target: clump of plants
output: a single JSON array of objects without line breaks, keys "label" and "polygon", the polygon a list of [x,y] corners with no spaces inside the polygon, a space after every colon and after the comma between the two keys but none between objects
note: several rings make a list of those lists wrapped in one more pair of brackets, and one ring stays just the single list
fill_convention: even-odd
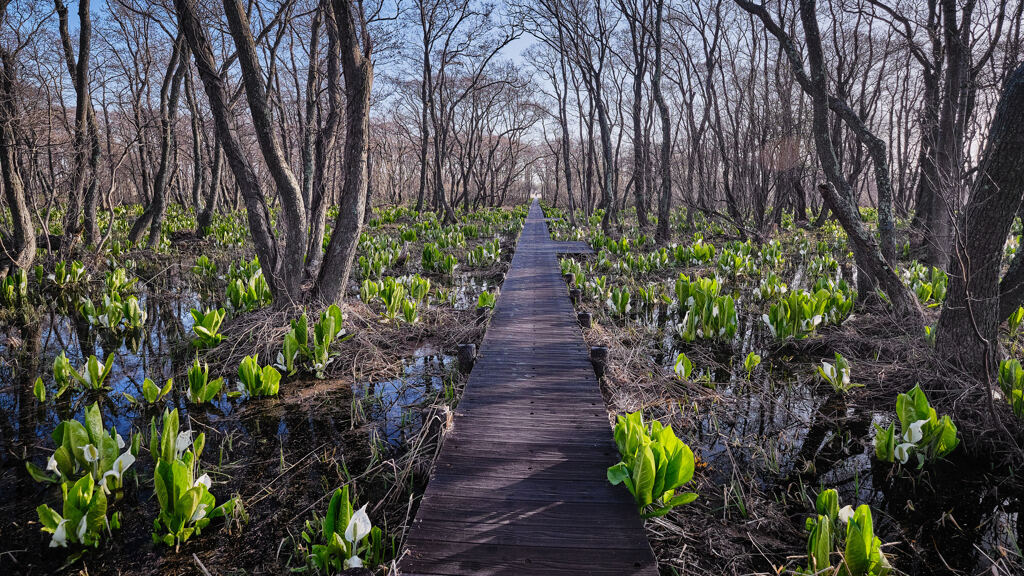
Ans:
[{"label": "clump of plants", "polygon": [[273,396],[278,395],[281,373],[271,365],[259,366],[258,355],[246,356],[241,362],[238,369],[239,389],[250,397]]},{"label": "clump of plants", "polygon": [[[154,404],[161,400],[171,391],[174,382],[173,379],[168,379],[162,387],[157,385],[154,381],[149,378],[145,378],[142,387],[142,399],[147,404]],[[137,404],[140,400],[127,393],[124,393],[128,400]]]},{"label": "clump of plants", "polygon": [[841,394],[845,394],[854,388],[861,387],[864,385],[851,383],[851,369],[849,361],[839,353],[837,351],[834,356],[835,360],[833,364],[823,360],[817,370],[822,379],[829,383],[835,392]]},{"label": "clump of plants", "polygon": [[103,490],[97,489],[92,476],[86,475],[72,485],[62,484],[62,510],[60,514],[45,504],[38,507],[37,512],[43,531],[52,534],[50,547],[67,547],[69,543],[95,547],[99,546],[104,528],[109,532],[120,527],[117,513],[108,521],[107,514],[108,502]]},{"label": "clump of plants", "polygon": [[192,272],[196,275],[202,278],[215,278],[217,275],[217,266],[214,261],[204,254],[199,256],[196,261],[196,263],[192,268]]},{"label": "clump of plants", "polygon": [[485,290],[480,293],[477,300],[477,309],[493,309],[496,304],[497,298],[496,294]]},{"label": "clump of plants", "polygon": [[45,505],[38,506],[37,511],[43,531],[52,534],[50,547],[66,547],[71,543],[87,546],[98,546],[104,530],[109,532],[120,527],[120,517],[118,512],[108,518],[108,495],[122,488],[125,474],[136,460],[137,444],[121,453],[126,443],[112,427],[109,432],[104,429],[99,407],[94,403],[85,409],[84,424],[76,420],[63,421],[55,429],[51,436],[57,446],[44,472],[30,462],[26,464],[29,474],[38,481],[60,483],[62,494],[62,509],[60,513]]},{"label": "clump of plants", "polygon": [[721,285],[717,278],[696,278],[692,281],[681,273],[675,283],[676,309],[684,316],[676,328],[679,336],[689,343],[698,338],[711,339],[733,339],[738,328],[738,318],[735,301],[732,295],[721,295]]},{"label": "clump of plants", "polygon": [[199,460],[205,443],[205,435],[201,433],[193,439],[191,431],[179,431],[179,417],[176,409],[163,414],[161,432],[157,433],[155,419],[151,421],[150,450],[156,459],[154,478],[155,491],[160,505],[160,512],[153,524],[153,541],[177,548],[193,536],[201,533],[213,519],[229,516],[234,512],[238,500],[233,498],[218,506],[215,498],[209,490],[213,483],[207,474],[200,474]]},{"label": "clump of plants", "polygon": [[225,309],[222,308],[218,309],[209,309],[204,313],[193,308],[190,313],[194,321],[192,330],[197,335],[192,344],[197,348],[201,349],[217,347],[223,340],[223,335],[219,333],[219,329],[226,315]]},{"label": "clump of plants", "polygon": [[0,281],[0,305],[12,308],[23,305],[27,302],[28,296],[28,286],[27,275],[24,269],[18,268],[10,273]]},{"label": "clump of plants", "polygon": [[333,493],[327,512],[323,517],[314,517],[313,521],[307,520],[301,536],[300,552],[305,556],[310,567],[319,573],[331,574],[352,568],[375,568],[385,562],[385,543],[381,529],[373,526],[366,512],[366,505],[355,511],[350,494],[349,486],[346,485]]},{"label": "clump of plants", "polygon": [[[838,493],[833,489],[827,489],[818,494],[816,501],[816,517],[808,518],[805,526],[809,533],[807,547],[808,565],[797,572],[808,575],[831,574],[838,576],[886,576],[892,569],[886,556],[881,550],[881,540],[874,535],[870,506],[862,504],[855,509],[848,505],[840,509]],[[833,567],[832,558],[835,553],[841,557],[838,565]],[[846,525],[845,534],[840,527],[841,523]]]},{"label": "clump of plants", "polygon": [[948,276],[946,272],[936,267],[931,267],[918,263],[916,263],[903,272],[903,280],[914,292],[921,303],[931,307],[938,307],[945,299],[948,283]]},{"label": "clump of plants", "polygon": [[235,312],[251,311],[270,304],[272,300],[272,294],[269,286],[259,266],[259,262],[254,260],[253,262],[245,262],[237,268],[232,263],[228,275],[227,298]]},{"label": "clump of plants", "polygon": [[1014,359],[1006,359],[999,362],[998,379],[998,383],[1004,395],[1008,401],[1015,415],[1019,418],[1024,418],[1024,370],[1018,360]]},{"label": "clump of plants", "polygon": [[939,418],[934,408],[931,407],[924,392],[918,384],[908,392],[899,394],[896,403],[896,412],[900,425],[900,430],[898,434],[893,422],[886,429],[875,424],[875,456],[883,462],[906,464],[912,460],[916,460],[919,469],[926,463],[939,459],[951,453],[958,446],[957,428],[948,415]]},{"label": "clump of plants", "polygon": [[38,481],[67,484],[74,482],[83,475],[90,475],[106,494],[121,488],[124,472],[135,462],[135,454],[130,450],[120,453],[125,447],[124,439],[112,428],[108,431],[104,430],[102,418],[97,402],[85,407],[83,423],[76,420],[63,420],[50,435],[57,447],[49,459],[46,470],[42,470],[30,462],[26,463],[27,471]]},{"label": "clump of plants", "polygon": [[630,292],[624,288],[616,287],[611,290],[607,303],[609,308],[616,316],[623,317],[632,309],[630,304],[631,296]]},{"label": "clump of plants", "polygon": [[105,362],[100,360],[94,355],[90,356],[83,367],[77,370],[73,367],[63,351],[54,361],[53,370],[54,377],[59,389],[57,395],[59,396],[71,386],[81,386],[88,390],[96,391],[103,390],[106,380],[112,371],[114,355],[108,355]]},{"label": "clump of plants", "polygon": [[207,363],[200,364],[197,356],[193,364],[188,370],[187,374],[188,384],[186,395],[190,402],[198,404],[203,404],[215,398],[221,391],[223,384],[223,378],[218,378],[211,381],[209,377],[209,367]]},{"label": "clump of plants", "polygon": [[291,321],[291,330],[284,336],[283,347],[277,358],[277,366],[285,371],[290,376],[295,374],[300,366],[306,365],[317,378],[322,379],[326,377],[326,373],[336,354],[332,349],[334,342],[344,341],[343,315],[338,305],[331,305],[322,313],[313,327],[313,341],[309,341],[308,316],[304,313],[297,319]]},{"label": "clump of plants", "polygon": [[675,492],[681,487],[692,480],[695,464],[693,454],[689,447],[675,436],[671,426],[664,426],[655,419],[648,426],[644,421],[640,411],[618,417],[614,432],[614,438],[622,460],[607,470],[607,478],[613,485],[624,484],[633,496],[639,510],[644,517],[653,517],[665,515],[674,508],[694,501],[698,495],[692,492]]},{"label": "clump of plants", "polygon": [[814,292],[795,290],[771,305],[768,313],[763,315],[762,319],[775,339],[782,340],[790,338],[797,339],[806,339],[823,323],[841,324],[849,315],[852,309],[855,296],[845,283],[830,284],[828,280],[820,280]]}]

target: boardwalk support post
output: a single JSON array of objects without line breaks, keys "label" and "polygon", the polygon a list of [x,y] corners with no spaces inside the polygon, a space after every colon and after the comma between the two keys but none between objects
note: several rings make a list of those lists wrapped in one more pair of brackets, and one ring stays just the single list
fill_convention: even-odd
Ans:
[{"label": "boardwalk support post", "polygon": [[581,311],[577,314],[577,318],[579,323],[582,328],[587,329],[592,328],[592,317],[590,312]]},{"label": "boardwalk support post", "polygon": [[459,344],[457,352],[457,358],[459,370],[464,373],[469,373],[472,369],[475,362],[477,353],[475,344],[470,343],[468,344]]},{"label": "boardwalk support post", "polygon": [[569,292],[570,299],[573,305],[574,306],[579,305],[581,298],[581,290],[577,288],[572,288]]},{"label": "boardwalk support post", "polygon": [[590,348],[590,358],[594,368],[595,373],[598,378],[602,378],[605,374],[607,366],[608,355],[609,351],[607,347],[601,346],[595,346]]}]

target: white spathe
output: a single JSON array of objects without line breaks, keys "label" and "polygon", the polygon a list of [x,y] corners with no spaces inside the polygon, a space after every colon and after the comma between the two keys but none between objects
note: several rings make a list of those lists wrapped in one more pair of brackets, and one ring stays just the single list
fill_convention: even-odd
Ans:
[{"label": "white spathe", "polygon": [[372,528],[371,522],[366,512],[366,504],[354,513],[347,526],[345,532],[345,539],[349,542],[354,544],[360,541],[368,535]]}]

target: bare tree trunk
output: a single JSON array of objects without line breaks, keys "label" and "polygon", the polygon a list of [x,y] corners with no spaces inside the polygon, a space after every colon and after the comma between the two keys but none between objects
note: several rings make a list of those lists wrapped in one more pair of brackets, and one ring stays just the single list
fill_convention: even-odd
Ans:
[{"label": "bare tree trunk", "polygon": [[323,243],[326,226],[327,211],[330,200],[327,183],[328,160],[333,151],[337,138],[337,130],[340,119],[340,106],[341,96],[339,82],[339,47],[337,17],[329,0],[323,0],[323,15],[325,19],[328,38],[327,72],[328,90],[328,109],[324,124],[317,133],[314,145],[314,165],[312,175],[312,203],[309,222],[310,228],[306,270],[307,277],[315,277],[323,260],[324,254]]},{"label": "bare tree trunk", "polygon": [[[901,282],[874,237],[862,224],[858,208],[854,201],[854,191],[842,171],[831,132],[828,113],[830,109],[855,132],[859,141],[867,146],[874,162],[881,201],[883,183],[891,193],[888,183],[888,167],[882,143],[882,154],[878,156],[878,140],[867,128],[846,102],[829,94],[823,51],[817,19],[815,0],[799,0],[799,10],[805,36],[809,73],[803,68],[803,59],[789,35],[774,22],[764,7],[745,0],[735,0],[743,9],[759,17],[769,31],[779,40],[801,88],[810,96],[812,104],[813,132],[818,157],[829,184],[818,186],[829,208],[836,215],[851,241],[856,262],[867,285],[883,290],[897,312],[913,327],[923,323],[921,309],[915,297]],[[883,243],[895,243],[892,239],[883,237]],[[892,215],[890,194],[888,216]],[[862,288],[861,297],[867,296]],[[880,233],[884,229],[880,221]]]},{"label": "bare tree trunk", "polygon": [[[568,80],[565,54],[560,49],[559,54],[562,82],[562,88],[559,94],[559,121],[562,139],[561,151],[567,197],[568,210],[570,225],[576,227],[576,218],[575,214],[576,208],[572,185],[572,169],[570,157],[570,149],[572,142],[569,134],[567,109],[568,93]],[[559,27],[560,44],[562,44],[561,35],[561,28]]]},{"label": "bare tree trunk", "polygon": [[238,138],[230,119],[229,98],[226,82],[220,75],[214,60],[212,48],[202,24],[196,17],[195,0],[175,0],[174,4],[179,21],[179,28],[187,40],[209,100],[217,137],[234,176],[236,188],[244,198],[250,231],[264,274],[275,297],[288,295],[288,285],[281,281],[279,252],[272,230],[270,214],[257,176]]},{"label": "bare tree trunk", "polygon": [[220,144],[216,137],[213,138],[213,158],[210,172],[210,179],[203,205],[202,211],[199,216],[197,222],[197,235],[201,237],[205,236],[212,223],[213,215],[217,208],[220,196],[223,156]]},{"label": "bare tree trunk", "polygon": [[[423,74],[421,81],[420,96],[421,113],[420,122],[421,133],[419,147],[420,173],[416,207],[417,212],[422,211],[424,205],[428,168],[427,164],[430,133],[429,124],[429,108],[432,97],[430,93],[430,77],[432,73],[430,67],[430,47],[426,30],[426,21],[423,22],[424,29]],[[421,18],[427,17],[421,14]]]},{"label": "bare tree trunk", "polygon": [[987,383],[993,382],[997,362],[998,328],[1003,318],[1000,307],[1015,309],[1024,299],[1018,292],[1001,293],[999,276],[1003,247],[1024,195],[1024,110],[1024,64],[1009,77],[993,119],[984,155],[973,184],[968,204],[959,216],[955,232],[954,255],[949,267],[949,290],[939,321],[936,348],[940,357],[947,358],[976,378]]},{"label": "bare tree trunk", "polygon": [[128,236],[130,242],[137,245],[148,228],[149,234],[147,246],[152,249],[158,245],[161,237],[162,225],[167,203],[167,190],[171,177],[171,157],[176,141],[174,130],[174,124],[176,119],[180,89],[187,63],[182,52],[183,40],[179,37],[175,42],[161,89],[160,98],[161,143],[159,164],[153,185],[153,195],[149,205],[135,222]]},{"label": "bare tree trunk", "polygon": [[193,168],[192,195],[191,199],[194,212],[198,216],[203,210],[202,204],[203,198],[202,193],[205,186],[205,178],[206,174],[203,163],[202,124],[195,95],[195,89],[192,79],[191,68],[188,63],[188,57],[184,56],[182,60],[185,75],[184,79],[185,85],[186,100],[191,118],[190,125],[192,133]]},{"label": "bare tree trunk", "polygon": [[619,0],[618,4],[628,23],[630,35],[630,45],[634,63],[631,107],[633,158],[633,191],[638,223],[641,229],[647,230],[649,226],[648,216],[646,167],[647,163],[646,137],[643,126],[643,113],[642,106],[644,98],[643,90],[648,61],[648,24],[649,4],[646,0],[638,4]]},{"label": "bare tree trunk", "polygon": [[[0,45],[0,175],[3,185],[4,196],[12,217],[13,234],[9,235],[6,231],[0,231],[0,278],[5,277],[12,268],[29,269],[36,255],[36,239],[33,224],[26,200],[24,184],[20,175],[17,149],[18,131],[17,82],[16,78],[17,64],[15,55]],[[7,19],[6,10],[10,0],[0,0],[0,24]]]},{"label": "bare tree trunk", "polygon": [[[320,298],[327,302],[338,302],[343,298],[354,259],[363,222],[367,190],[367,165],[369,130],[369,108],[373,77],[373,66],[371,61],[372,45],[360,5],[354,8],[350,0],[334,0],[335,14],[339,39],[341,62],[345,83],[346,105],[346,132],[343,164],[345,169],[339,213],[335,223],[324,264],[321,269],[317,285]],[[359,10],[360,29],[357,31],[353,10]],[[361,36],[361,46],[357,34]]]},{"label": "bare tree trunk", "polygon": [[282,213],[279,220],[284,226],[284,251],[279,267],[281,276],[275,280],[284,290],[285,294],[294,301],[299,299],[308,235],[306,212],[300,187],[289,165],[274,130],[271,104],[267,94],[264,75],[246,11],[240,0],[224,0],[224,7],[231,35],[234,40],[253,123],[253,128],[269,173],[275,184],[281,200]]},{"label": "bare tree trunk", "polygon": [[670,226],[672,189],[671,158],[672,129],[668,106],[661,89],[663,40],[662,31],[664,0],[656,0],[656,11],[654,33],[655,62],[651,81],[653,96],[659,111],[661,134],[660,156],[661,184],[659,199],[658,224],[656,235],[656,241],[660,244],[667,244],[671,238]]},{"label": "bare tree trunk", "polygon": [[[302,197],[307,209],[311,211],[314,167],[314,119],[317,109],[320,62],[318,51],[320,34],[320,29],[324,10],[330,5],[325,1],[321,1],[313,17],[311,25],[309,55],[304,110],[300,115],[301,139],[302,185]],[[312,214],[307,213],[307,219],[312,221]]]},{"label": "bare tree trunk", "polygon": [[[60,34],[67,67],[76,91],[75,134],[75,158],[68,210],[65,216],[65,232],[71,240],[65,245],[68,249],[74,244],[73,239],[84,231],[86,244],[94,244],[99,236],[96,215],[97,203],[95,181],[100,152],[94,111],[89,90],[89,64],[91,49],[91,28],[90,0],[80,0],[79,5],[79,53],[76,61],[68,29],[68,10],[62,0],[55,0],[55,8],[58,14]],[[84,211],[84,224],[79,220]]]}]

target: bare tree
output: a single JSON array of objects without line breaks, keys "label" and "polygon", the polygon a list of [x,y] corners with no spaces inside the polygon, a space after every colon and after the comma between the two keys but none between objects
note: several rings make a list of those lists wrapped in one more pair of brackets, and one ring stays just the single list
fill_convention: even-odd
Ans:
[{"label": "bare tree", "polygon": [[[97,180],[96,175],[98,163],[101,154],[98,131],[90,93],[89,83],[92,30],[90,7],[90,0],[80,0],[78,12],[79,20],[79,44],[77,62],[68,29],[68,10],[62,0],[54,0],[56,11],[58,15],[61,40],[68,71],[73,80],[76,96],[75,121],[75,159],[69,207],[65,217],[65,230],[69,235],[69,248],[76,235],[84,231],[86,244],[94,244],[98,238],[98,228],[96,220],[97,198],[96,192]],[[84,223],[79,222],[84,211]]]},{"label": "bare tree", "polygon": [[[1019,290],[1007,290],[1000,286],[1000,274],[1003,249],[1012,224],[1024,197],[1024,111],[1024,65],[1021,65],[1008,79],[994,116],[982,160],[974,177],[969,200],[957,221],[953,255],[949,268],[948,295],[939,320],[936,346],[938,353],[983,382],[993,382],[997,362],[998,330],[1000,323],[1006,318],[1005,309],[1014,310],[1024,302],[1024,294]],[[1020,276],[1017,267],[1003,282],[1019,287]]]},{"label": "bare tree", "polygon": [[655,58],[651,81],[653,97],[658,108],[659,113],[661,136],[661,144],[659,148],[660,158],[660,190],[658,208],[658,223],[656,239],[661,244],[667,243],[670,238],[670,222],[672,191],[671,155],[672,151],[672,128],[668,104],[662,91],[663,59],[664,44],[663,35],[664,0],[655,0],[654,44]]},{"label": "bare tree", "polygon": [[[36,251],[36,240],[33,225],[27,204],[24,182],[21,176],[18,149],[19,127],[18,60],[19,54],[28,44],[29,38],[21,37],[15,24],[7,41],[0,41],[0,169],[5,199],[12,216],[12,234],[0,230],[0,278],[6,277],[12,268],[28,269],[32,264]],[[7,11],[11,0],[0,0],[0,32],[6,33],[12,17]]]},{"label": "bare tree", "polygon": [[[813,134],[819,160],[828,182],[818,187],[826,202],[839,219],[852,242],[855,259],[868,284],[862,287],[881,287],[897,311],[913,325],[921,325],[921,311],[916,299],[902,283],[889,263],[894,261],[895,244],[892,236],[894,229],[893,223],[883,224],[883,213],[888,212],[888,219],[892,219],[891,202],[881,200],[886,190],[891,190],[888,181],[888,168],[884,143],[870,132],[861,120],[845,102],[829,93],[827,76],[815,0],[799,0],[799,14],[803,27],[809,72],[804,69],[803,60],[790,36],[773,19],[764,6],[754,4],[746,0],[735,0],[743,9],[758,17],[783,46],[798,81],[812,101]],[[879,191],[879,226],[884,246],[893,253],[890,257],[886,257],[871,233],[863,227],[850,183],[844,175],[838,160],[829,121],[830,109],[857,133],[859,139],[866,141],[874,162]]]},{"label": "bare tree", "polygon": [[346,127],[343,164],[345,168],[339,211],[323,265],[320,270],[317,289],[321,298],[330,302],[339,301],[344,295],[363,224],[368,182],[367,171],[370,96],[374,77],[372,60],[373,46],[362,4],[354,4],[349,0],[334,0],[335,20],[337,24],[341,65],[345,81],[346,112]]}]

